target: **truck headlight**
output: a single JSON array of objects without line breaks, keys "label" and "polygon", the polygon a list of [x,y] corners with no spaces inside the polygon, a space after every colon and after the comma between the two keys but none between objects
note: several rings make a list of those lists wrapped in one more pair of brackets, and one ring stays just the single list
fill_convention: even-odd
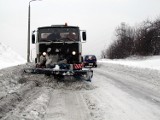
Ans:
[{"label": "truck headlight", "polygon": [[74,51],[72,51],[72,55],[76,55],[76,52]]},{"label": "truck headlight", "polygon": [[46,52],[43,52],[43,56],[46,56]]}]

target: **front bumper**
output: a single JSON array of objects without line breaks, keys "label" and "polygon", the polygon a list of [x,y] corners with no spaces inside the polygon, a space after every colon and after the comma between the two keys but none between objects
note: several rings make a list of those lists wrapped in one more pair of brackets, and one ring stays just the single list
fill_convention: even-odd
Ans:
[{"label": "front bumper", "polygon": [[91,79],[93,76],[93,70],[89,69],[85,69],[85,68],[81,70],[76,70],[60,69],[56,69],[58,70],[51,68],[27,68],[29,69],[25,69],[24,72],[26,73],[39,74],[52,75],[56,78],[64,78],[66,76],[71,76],[76,78],[80,78],[84,79],[83,78],[87,81],[91,81]]}]

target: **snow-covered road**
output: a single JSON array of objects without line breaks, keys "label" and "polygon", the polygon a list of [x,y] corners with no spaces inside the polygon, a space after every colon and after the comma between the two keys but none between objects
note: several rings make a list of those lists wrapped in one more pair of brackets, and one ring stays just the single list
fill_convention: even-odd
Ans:
[{"label": "snow-covered road", "polygon": [[71,120],[160,120],[160,72],[156,70],[146,69],[142,69],[134,68],[116,64],[106,63],[100,63],[97,68],[93,68],[94,74],[92,82],[77,81],[75,82],[58,82],[53,79],[43,75],[25,75],[20,72],[25,66],[19,66],[12,68],[5,69],[0,71],[1,78],[0,80],[1,90],[0,103],[1,119],[8,120],[22,120],[20,119],[29,120]]},{"label": "snow-covered road", "polygon": [[89,95],[94,96],[97,102],[104,114],[103,115],[104,120],[136,120],[159,120],[160,118],[160,91],[159,93],[160,87],[160,82],[160,78],[158,72],[156,75],[155,71],[150,71],[144,70],[143,72],[141,68],[141,72],[136,69],[124,68],[118,65],[116,65],[106,64],[105,66],[101,66],[101,68],[95,69],[94,72],[95,74],[93,83],[97,85],[98,87],[95,91],[89,94]]},{"label": "snow-covered road", "polygon": [[154,71],[146,70],[142,71],[142,69],[138,70],[139,69],[131,69],[120,65],[106,64],[104,65],[100,65],[100,67],[94,69],[94,75],[93,80],[91,84],[85,83],[95,89],[81,90],[69,90],[63,89],[57,90],[53,90],[46,116],[46,120],[56,119],[65,120],[123,120],[160,120],[160,91],[159,93],[160,87],[159,81],[160,79],[158,71]]}]

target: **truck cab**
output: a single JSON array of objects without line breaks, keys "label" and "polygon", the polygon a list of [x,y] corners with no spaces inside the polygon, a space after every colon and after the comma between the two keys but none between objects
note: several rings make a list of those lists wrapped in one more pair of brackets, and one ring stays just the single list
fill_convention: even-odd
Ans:
[{"label": "truck cab", "polygon": [[[85,69],[83,66],[82,47],[82,42],[83,44],[86,40],[86,31],[84,30],[80,30],[78,26],[69,26],[66,24],[64,25],[55,25],[43,27],[39,27],[36,32],[36,35],[33,31],[32,38],[32,43],[36,45],[36,60],[35,58],[36,67],[32,68],[25,69],[25,72],[30,73],[36,74],[40,74],[53,75],[55,79],[59,80],[71,78],[68,80],[72,80],[74,79],[90,81],[93,76],[93,70],[89,69]],[[42,67],[40,63],[43,57],[46,58],[46,60],[44,66]],[[48,64],[47,64],[49,60],[54,60],[54,58],[56,62],[51,65],[50,63],[48,68]],[[66,62],[60,63],[60,61],[64,61]],[[51,59],[47,59],[47,58],[52,57]]]},{"label": "truck cab", "polygon": [[59,56],[61,56],[61,60],[62,59],[66,58],[68,64],[80,64],[83,62],[82,59],[82,42],[86,41],[86,32],[84,31],[80,31],[79,27],[77,26],[69,26],[66,24],[64,25],[54,25],[43,27],[39,27],[37,30],[37,35],[33,34],[32,35],[32,43],[35,44],[36,44],[36,57],[35,61],[37,64],[40,60],[40,56],[44,53],[46,53],[48,48],[51,48],[51,53],[53,54],[57,54],[56,51],[58,48],[59,52]]}]

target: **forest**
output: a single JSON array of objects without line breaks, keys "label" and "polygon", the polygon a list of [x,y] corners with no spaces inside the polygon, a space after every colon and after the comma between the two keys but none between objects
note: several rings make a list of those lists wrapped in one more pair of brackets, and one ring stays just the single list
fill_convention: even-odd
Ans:
[{"label": "forest", "polygon": [[114,42],[106,49],[101,52],[101,58],[116,59],[121,59],[126,58],[134,55],[143,56],[160,55],[160,18],[155,19],[157,20],[152,21],[147,19],[139,24],[134,26],[131,26],[127,24],[124,22],[119,25],[115,30],[114,38]]}]

